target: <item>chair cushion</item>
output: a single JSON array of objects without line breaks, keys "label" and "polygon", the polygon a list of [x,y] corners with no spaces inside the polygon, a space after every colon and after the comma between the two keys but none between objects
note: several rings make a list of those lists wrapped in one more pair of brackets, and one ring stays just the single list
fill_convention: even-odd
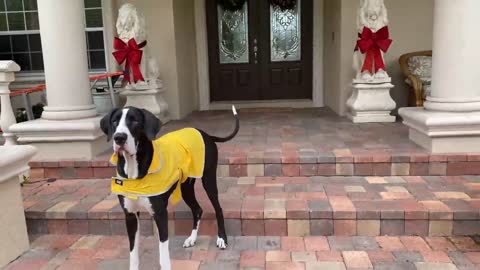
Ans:
[{"label": "chair cushion", "polygon": [[432,60],[432,56],[414,56],[408,59],[408,61],[409,71],[410,69],[411,73],[419,77],[423,84],[430,83],[431,83]]},{"label": "chair cushion", "polygon": [[427,96],[430,96],[431,90],[431,84],[423,84],[423,92],[422,94],[424,99],[426,99]]}]

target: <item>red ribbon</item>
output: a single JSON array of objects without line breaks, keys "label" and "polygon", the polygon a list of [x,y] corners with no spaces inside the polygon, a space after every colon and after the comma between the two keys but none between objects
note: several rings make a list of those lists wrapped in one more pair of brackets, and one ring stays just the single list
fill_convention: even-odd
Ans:
[{"label": "red ribbon", "polygon": [[388,26],[386,26],[373,33],[372,30],[364,26],[362,33],[359,33],[359,39],[357,40],[357,44],[354,51],[360,49],[361,53],[366,55],[362,68],[361,72],[368,71],[372,74],[376,73],[380,69],[385,70],[385,65],[380,51],[387,52],[389,48],[393,41],[389,38],[389,33]]},{"label": "red ribbon", "polygon": [[140,67],[143,51],[140,49],[145,46],[147,42],[145,41],[141,43],[137,44],[134,38],[132,38],[126,43],[118,37],[115,37],[113,46],[116,51],[112,53],[116,60],[119,64],[123,64],[125,61],[125,68],[124,81],[130,82],[130,67],[133,74],[133,78],[135,83],[140,80],[144,82],[144,78],[141,72]]}]

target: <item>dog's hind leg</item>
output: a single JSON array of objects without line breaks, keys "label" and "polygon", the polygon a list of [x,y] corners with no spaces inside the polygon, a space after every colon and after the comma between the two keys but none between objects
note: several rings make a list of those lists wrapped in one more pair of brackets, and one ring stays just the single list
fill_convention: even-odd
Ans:
[{"label": "dog's hind leg", "polygon": [[228,243],[225,229],[223,211],[220,205],[218,196],[217,177],[218,150],[217,146],[210,136],[206,133],[202,132],[203,139],[205,144],[205,163],[202,181],[203,186],[214,208],[216,216],[218,229],[218,236],[216,244],[218,248],[222,249],[226,248]]},{"label": "dog's hind leg", "polygon": [[202,179],[203,186],[214,208],[216,216],[218,229],[217,247],[221,249],[225,249],[228,243],[225,229],[223,211],[221,207],[219,202],[218,193],[216,173],[216,166],[214,170],[210,170],[205,173]]},{"label": "dog's hind leg", "polygon": [[182,197],[183,199],[190,208],[192,212],[193,218],[193,226],[191,234],[184,242],[183,247],[186,248],[194,246],[196,242],[199,228],[200,222],[203,212],[203,211],[198,202],[195,195],[194,187],[196,179],[194,178],[189,178],[181,185]]},{"label": "dog's hind leg", "polygon": [[130,265],[129,270],[139,270],[139,243],[140,237],[139,222],[138,213],[135,213],[135,207],[133,207],[128,199],[127,200],[122,196],[118,196],[120,204],[123,209],[125,213],[125,217],[127,232],[129,240],[130,253],[130,257],[129,261]]}]

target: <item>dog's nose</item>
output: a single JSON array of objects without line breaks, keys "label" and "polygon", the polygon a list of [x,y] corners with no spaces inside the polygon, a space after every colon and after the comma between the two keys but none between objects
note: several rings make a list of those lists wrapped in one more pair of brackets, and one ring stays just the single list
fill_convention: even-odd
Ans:
[{"label": "dog's nose", "polygon": [[114,136],[114,140],[116,144],[121,146],[125,144],[127,140],[127,134],[123,133],[116,133]]}]

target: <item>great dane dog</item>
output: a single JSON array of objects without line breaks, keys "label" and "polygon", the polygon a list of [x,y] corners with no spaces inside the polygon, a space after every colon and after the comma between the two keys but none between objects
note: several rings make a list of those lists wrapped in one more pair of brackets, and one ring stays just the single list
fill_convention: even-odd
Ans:
[{"label": "great dane dog", "polygon": [[223,138],[212,136],[201,130],[192,128],[183,129],[169,133],[157,139],[162,123],[149,111],[133,107],[127,107],[120,109],[114,109],[102,118],[100,125],[108,140],[113,139],[113,147],[114,153],[111,160],[116,166],[117,175],[112,180],[112,192],[117,194],[125,215],[130,247],[130,270],[137,270],[139,266],[139,213],[142,208],[149,212],[156,224],[159,236],[159,261],[162,270],[170,270],[171,266],[168,245],[168,221],[167,204],[177,195],[182,198],[191,209],[193,216],[193,228],[191,234],[182,245],[186,248],[193,246],[196,242],[199,225],[203,211],[196,199],[194,188],[196,178],[201,178],[205,190],[215,210],[218,228],[217,247],[224,250],[227,246],[227,240],[222,209],[219,202],[216,176],[218,157],[218,151],[216,142],[226,142],[234,138],[239,130],[239,119],[234,106],[231,106],[235,120],[235,130],[228,136]]}]

